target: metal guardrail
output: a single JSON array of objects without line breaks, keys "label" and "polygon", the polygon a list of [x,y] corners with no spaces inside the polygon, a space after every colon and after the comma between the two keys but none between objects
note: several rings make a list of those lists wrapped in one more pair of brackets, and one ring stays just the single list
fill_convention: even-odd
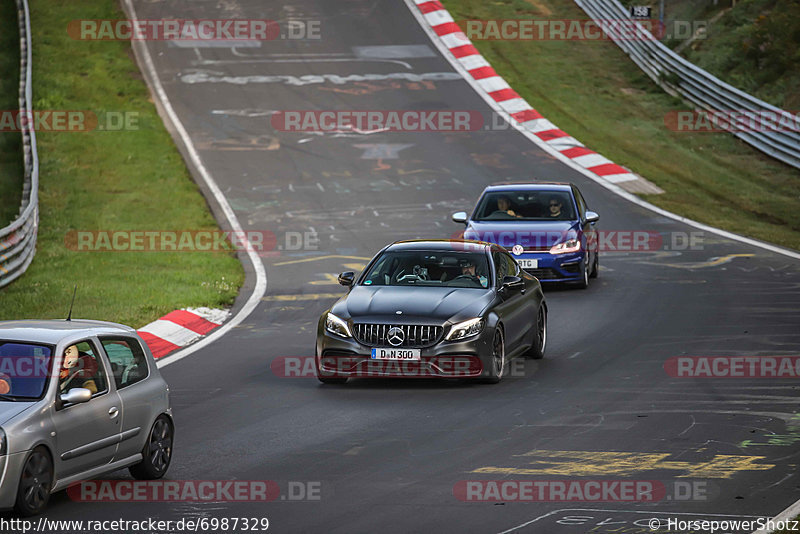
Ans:
[{"label": "metal guardrail", "polygon": [[[34,127],[32,120],[20,120],[23,145],[24,175],[22,200],[18,217],[6,227],[0,229],[0,287],[5,286],[23,274],[34,258],[37,237],[39,208],[38,203],[38,178],[39,167]],[[19,26],[20,46],[20,68],[19,111],[28,118],[32,117],[31,61],[30,14],[27,0],[16,0]]]},{"label": "metal guardrail", "polygon": [[[621,23],[629,33],[609,31],[609,36],[644,72],[667,92],[690,102],[700,110],[710,112],[737,112],[752,113],[759,118],[771,113],[783,118],[783,124],[796,125],[796,118],[789,113],[756,98],[722,81],[691,63],[657,41],[648,30],[637,24],[635,30],[628,24]],[[761,151],[796,168],[800,168],[800,131],[793,129],[781,131],[736,131],[734,135]],[[601,26],[616,21],[631,21],[628,11],[618,0],[575,0],[576,4]]]}]

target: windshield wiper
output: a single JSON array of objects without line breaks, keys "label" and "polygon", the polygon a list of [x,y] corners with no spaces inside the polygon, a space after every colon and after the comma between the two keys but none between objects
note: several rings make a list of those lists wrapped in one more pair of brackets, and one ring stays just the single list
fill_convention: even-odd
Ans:
[{"label": "windshield wiper", "polygon": [[12,396],[3,394],[0,394],[0,401],[10,401],[15,402],[18,400],[17,397]]}]

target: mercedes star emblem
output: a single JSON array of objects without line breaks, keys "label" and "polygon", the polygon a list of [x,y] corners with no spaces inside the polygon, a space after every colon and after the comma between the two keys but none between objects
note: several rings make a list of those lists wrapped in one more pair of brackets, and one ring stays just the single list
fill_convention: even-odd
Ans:
[{"label": "mercedes star emblem", "polygon": [[393,327],[388,330],[387,336],[387,342],[391,345],[396,347],[402,345],[405,338],[404,332],[401,328],[397,327]]}]

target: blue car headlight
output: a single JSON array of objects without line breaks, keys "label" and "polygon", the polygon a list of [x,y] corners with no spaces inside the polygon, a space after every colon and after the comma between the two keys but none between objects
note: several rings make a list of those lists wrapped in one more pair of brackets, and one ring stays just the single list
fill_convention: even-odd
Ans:
[{"label": "blue car headlight", "polygon": [[483,318],[475,318],[453,325],[445,339],[449,341],[452,341],[464,339],[475,336],[481,333],[485,325],[485,322]]},{"label": "blue car headlight", "polygon": [[551,248],[549,252],[554,255],[578,252],[581,250],[581,244],[579,240],[574,238],[572,238],[563,242],[555,244]]},{"label": "blue car headlight", "polygon": [[325,324],[326,331],[343,338],[352,338],[352,334],[346,322],[332,313],[327,313]]}]

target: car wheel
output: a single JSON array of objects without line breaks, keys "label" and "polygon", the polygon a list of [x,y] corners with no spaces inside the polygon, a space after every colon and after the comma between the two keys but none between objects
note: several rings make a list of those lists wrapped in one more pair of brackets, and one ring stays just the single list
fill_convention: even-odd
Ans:
[{"label": "car wheel", "polygon": [[540,359],[544,357],[547,338],[547,319],[546,310],[542,305],[537,314],[537,319],[534,340],[533,344],[527,355],[532,359]]},{"label": "car wheel", "polygon": [[583,276],[582,280],[577,283],[576,287],[580,289],[584,289],[588,288],[589,284],[589,271],[590,269],[588,265],[586,265],[583,271]]},{"label": "car wheel", "polygon": [[54,475],[53,463],[49,454],[43,447],[38,447],[31,452],[25,462],[20,478],[14,510],[19,515],[25,517],[36,515],[44,511],[49,501]]},{"label": "car wheel", "polygon": [[164,476],[170,464],[173,450],[174,429],[170,420],[162,414],[155,421],[142,451],[143,460],[139,463],[130,467],[129,472],[135,478],[141,480],[149,480],[158,479]]},{"label": "car wheel", "polygon": [[593,263],[593,267],[590,276],[592,278],[597,278],[599,273],[599,254],[596,253],[595,258]]},{"label": "car wheel", "polygon": [[505,360],[504,337],[502,329],[498,326],[495,331],[492,346],[492,356],[491,365],[489,373],[485,380],[488,383],[496,384],[500,382],[505,371]]},{"label": "car wheel", "polygon": [[324,384],[339,385],[347,383],[348,377],[324,377],[318,376],[318,380]]}]

